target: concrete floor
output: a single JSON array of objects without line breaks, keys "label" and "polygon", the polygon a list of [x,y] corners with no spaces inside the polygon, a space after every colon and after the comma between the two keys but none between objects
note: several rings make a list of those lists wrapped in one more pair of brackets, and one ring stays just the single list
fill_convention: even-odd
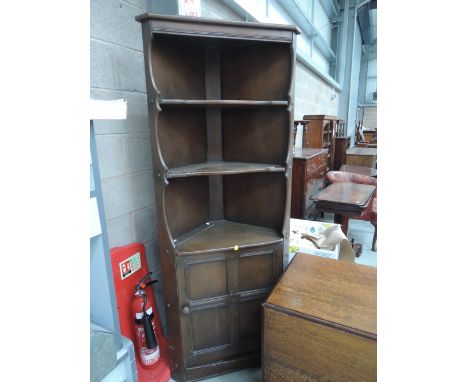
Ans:
[{"label": "concrete floor", "polygon": [[[355,242],[361,243],[363,247],[363,251],[360,257],[356,259],[356,263],[370,266],[377,267],[377,252],[371,250],[374,231],[374,227],[369,222],[365,221],[351,219],[349,222],[348,233],[348,237],[350,240],[354,238]],[[259,382],[262,380],[261,367],[256,368],[246,369],[204,380],[204,382]],[[318,221],[330,222],[333,223],[334,214],[325,214],[323,218],[317,218]],[[170,382],[175,382],[171,378]]]}]

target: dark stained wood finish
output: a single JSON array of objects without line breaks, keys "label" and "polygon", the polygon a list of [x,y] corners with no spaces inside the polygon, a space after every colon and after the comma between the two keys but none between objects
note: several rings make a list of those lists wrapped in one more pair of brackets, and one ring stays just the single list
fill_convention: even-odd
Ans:
[{"label": "dark stained wood finish", "polygon": [[224,205],[225,219],[228,220],[258,226],[273,228],[280,232],[283,224],[284,214],[284,208],[287,203],[286,196],[286,181],[284,173],[259,173],[257,174],[245,174],[226,176],[224,178]]},{"label": "dark stained wood finish", "polygon": [[347,382],[376,381],[377,320],[376,268],[298,253],[273,290],[263,307],[263,372],[265,381],[340,381]]},{"label": "dark stained wood finish", "polygon": [[288,159],[288,155],[289,131],[283,127],[289,124],[289,113],[287,109],[283,108],[262,108],[252,109],[240,109],[223,110],[222,119],[223,141],[223,159],[227,161],[246,161],[256,163],[271,163],[279,165],[283,165]]},{"label": "dark stained wood finish", "polygon": [[[221,79],[222,83],[222,99],[261,100],[287,100],[291,79],[290,75],[291,71],[290,48],[288,45],[274,45],[269,42],[226,50],[222,55]],[[279,76],[278,73],[285,73]]]},{"label": "dark stained wood finish", "polygon": [[187,166],[175,168],[168,171],[167,178],[172,178],[192,176],[217,175],[222,175],[246,173],[267,172],[283,172],[285,171],[284,167],[270,164],[233,162],[215,161],[211,161],[209,162],[199,163]]},{"label": "dark stained wood finish", "polygon": [[205,99],[205,55],[203,45],[199,43],[188,41],[184,38],[162,35],[153,40],[151,69],[153,69],[154,80],[157,85],[158,97],[172,99],[188,99],[201,100]]},{"label": "dark stained wood finish", "polygon": [[[154,163],[158,163],[160,154],[165,167],[171,168],[185,166],[195,163],[205,162],[207,159],[207,144],[206,115],[205,111],[201,110],[188,109],[182,110],[170,109],[158,114],[157,121],[158,130],[159,150],[153,150]],[[190,150],[186,149],[190,146]]]},{"label": "dark stained wood finish", "polygon": [[[181,312],[182,336],[182,346],[187,365],[191,367],[215,361],[221,358],[230,358],[260,350],[261,324],[261,305],[271,288],[282,272],[282,244],[251,248],[237,251],[231,250],[208,254],[204,253],[190,256],[177,256],[177,275],[179,288],[178,292]],[[205,281],[209,276],[209,284]]]},{"label": "dark stained wood finish", "polygon": [[327,165],[328,159],[326,149],[296,148],[293,158],[293,176],[292,185],[291,208],[291,217],[299,219],[312,219],[318,214],[312,197],[325,187],[325,176],[328,169]]},{"label": "dark stained wood finish", "polygon": [[157,34],[182,35],[195,37],[197,36],[206,39],[218,39],[268,41],[280,42],[288,44],[292,43],[296,34],[300,33],[296,26],[251,22],[234,22],[214,19],[173,16],[146,13],[135,18],[137,21],[150,23],[150,31]]},{"label": "dark stained wood finish", "polygon": [[377,169],[361,166],[349,165],[343,164],[339,169],[339,171],[346,172],[375,177],[377,177]]},{"label": "dark stained wood finish", "polygon": [[196,380],[259,364],[261,339],[261,305],[287,263],[292,159],[293,85],[296,28],[291,26],[232,22],[185,17],[176,17],[145,14],[136,18],[142,23],[145,71],[155,182],[158,237],[166,313],[171,375],[177,381]]},{"label": "dark stained wood finish", "polygon": [[344,165],[346,161],[346,150],[350,147],[351,139],[350,137],[335,137],[334,151],[333,164],[333,170],[338,171],[342,165]]},{"label": "dark stained wood finish", "polygon": [[350,183],[333,183],[316,195],[314,199],[321,205],[329,204],[339,206],[343,205],[357,208],[358,209],[364,209],[368,204],[370,199],[376,188],[375,186],[362,184]]},{"label": "dark stained wood finish", "polygon": [[190,177],[186,178],[172,179],[165,191],[164,208],[171,213],[166,216],[168,228],[174,239],[190,231],[195,227],[199,226],[210,220],[209,215],[209,186],[207,177]]},{"label": "dark stained wood finish", "polygon": [[261,245],[267,245],[282,242],[282,238],[276,230],[261,227],[227,221],[215,221],[204,224],[185,235],[179,238],[176,248],[177,252],[181,255],[233,250],[236,245],[240,249]]},{"label": "dark stained wood finish", "polygon": [[208,107],[238,108],[253,107],[268,107],[287,106],[289,102],[285,101],[262,101],[240,100],[192,100],[170,99],[161,99],[159,102],[160,106],[169,105],[191,106]]}]

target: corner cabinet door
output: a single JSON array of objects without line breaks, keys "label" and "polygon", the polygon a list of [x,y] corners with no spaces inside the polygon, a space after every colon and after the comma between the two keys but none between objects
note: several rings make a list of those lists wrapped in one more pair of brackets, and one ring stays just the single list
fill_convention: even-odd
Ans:
[{"label": "corner cabinet door", "polygon": [[221,360],[250,352],[260,351],[261,321],[261,307],[273,285],[282,273],[282,244],[246,250],[189,256],[177,256],[177,272],[182,343],[185,367],[191,367]]},{"label": "corner cabinet door", "polygon": [[231,324],[232,320],[229,282],[231,282],[229,275],[229,255],[221,253],[191,256],[177,256],[177,278],[179,293],[179,303],[181,327],[182,345],[185,367],[195,366],[222,358],[229,352],[232,342]]}]

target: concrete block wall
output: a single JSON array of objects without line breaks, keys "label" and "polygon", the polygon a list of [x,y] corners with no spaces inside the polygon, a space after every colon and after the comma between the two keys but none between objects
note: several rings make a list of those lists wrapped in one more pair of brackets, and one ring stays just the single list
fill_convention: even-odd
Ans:
[{"label": "concrete block wall", "polygon": [[[128,116],[126,120],[118,121],[95,121],[96,143],[100,169],[105,211],[110,247],[125,245],[137,241],[145,244],[150,271],[155,272],[154,277],[161,280],[156,221],[153,173],[151,155],[150,132],[149,132],[142,46],[141,25],[135,21],[135,16],[147,12],[146,0],[91,0],[91,97],[97,99],[128,99]],[[156,283],[157,303],[165,325],[165,321],[162,297],[162,283]]]},{"label": "concrete block wall", "polygon": [[339,99],[339,92],[336,92],[333,87],[323,80],[311,70],[301,62],[296,61],[295,84],[295,98],[294,119],[302,119],[305,114],[315,114],[338,115]]}]

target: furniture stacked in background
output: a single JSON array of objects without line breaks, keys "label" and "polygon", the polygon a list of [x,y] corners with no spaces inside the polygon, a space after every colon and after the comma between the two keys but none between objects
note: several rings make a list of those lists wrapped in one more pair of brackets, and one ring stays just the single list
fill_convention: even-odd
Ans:
[{"label": "furniture stacked in background", "polygon": [[333,169],[334,148],[337,126],[340,125],[340,121],[338,117],[325,115],[304,115],[302,121],[304,126],[303,131],[303,135],[302,148],[323,148],[328,150],[328,165],[329,169]]},{"label": "furniture stacked in background", "polygon": [[325,175],[327,171],[338,168],[345,163],[345,153],[350,141],[349,137],[344,137],[346,122],[334,116],[320,115],[305,115],[302,120],[298,120],[294,121],[294,139],[296,136],[298,124],[303,125],[302,136],[302,148],[295,148],[293,159],[293,173],[291,207],[291,217],[299,219],[314,219],[319,213],[315,206],[315,202],[312,197],[326,187]]},{"label": "furniture stacked in background", "polygon": [[363,147],[354,147],[346,150],[346,164],[349,165],[368,167],[373,168],[377,168],[377,148]]},{"label": "furniture stacked in background", "polygon": [[291,189],[293,104],[292,85],[295,61],[295,36],[298,30],[290,26],[153,15],[146,14],[136,17],[142,24],[149,116],[155,174],[156,204],[160,254],[166,310],[171,374],[178,381],[199,379],[228,372],[260,363],[261,337],[261,305],[287,264]]},{"label": "furniture stacked in background", "polygon": [[299,253],[298,252],[263,306],[263,376],[265,381],[339,381],[356,382],[377,381],[377,343],[376,320],[377,316],[376,275],[376,268]]},{"label": "furniture stacked in background", "polygon": [[338,135],[335,139],[335,145],[333,164],[332,170],[339,170],[346,162],[346,151],[350,148],[351,138],[348,136],[338,137]]},{"label": "furniture stacked in background", "polygon": [[367,129],[363,126],[363,122],[360,120],[356,120],[355,137],[355,145],[358,147],[377,147],[377,128],[371,129]]},{"label": "furniture stacked in background", "polygon": [[325,187],[325,175],[329,169],[328,166],[328,157],[326,149],[296,148],[293,159],[293,177],[292,186],[291,209],[291,217],[298,219],[314,219],[318,212],[312,197],[319,192]]}]

